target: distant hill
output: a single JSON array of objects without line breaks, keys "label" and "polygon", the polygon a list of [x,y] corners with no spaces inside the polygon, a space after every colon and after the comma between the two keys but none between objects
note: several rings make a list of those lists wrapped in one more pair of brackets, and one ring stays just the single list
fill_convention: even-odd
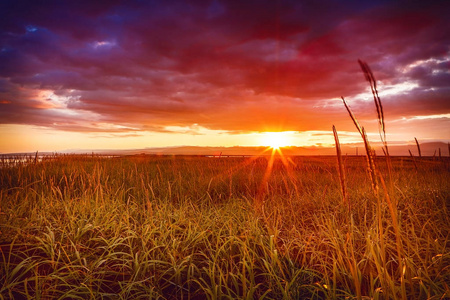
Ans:
[{"label": "distant hill", "polygon": [[[189,146],[179,146],[177,147],[166,147],[122,150],[106,149],[86,150],[88,149],[72,149],[59,152],[57,153],[83,154],[87,154],[130,155],[144,154],[153,155],[197,155],[216,156],[220,155],[225,156],[241,156],[270,155],[273,150],[267,147],[243,147],[239,146],[229,147],[211,147]],[[336,151],[334,147],[313,146],[311,147],[287,147],[280,149],[284,155],[335,155]],[[428,156],[439,155],[439,148],[442,156],[449,156],[449,148],[448,144],[441,142],[420,143],[422,156]],[[414,156],[418,156],[418,150],[416,144],[410,144],[406,145],[402,144],[397,145],[393,143],[388,145],[390,154],[394,156],[409,156],[409,149]],[[362,144],[341,145],[341,150],[343,155],[365,155],[364,145]],[[380,144],[373,143],[372,146],[378,155],[383,155]],[[35,153],[14,153],[11,155],[35,155]],[[39,152],[39,155],[48,155],[53,154],[52,152]]]}]

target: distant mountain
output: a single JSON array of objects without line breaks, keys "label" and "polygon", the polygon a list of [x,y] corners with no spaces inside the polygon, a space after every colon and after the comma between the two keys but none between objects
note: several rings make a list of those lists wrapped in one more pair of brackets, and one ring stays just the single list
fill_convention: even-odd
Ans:
[{"label": "distant mountain", "polygon": [[[243,147],[239,146],[229,147],[212,147],[190,146],[179,146],[177,147],[167,147],[121,150],[98,150],[90,151],[84,150],[70,151],[70,153],[92,153],[118,155],[131,155],[142,154],[165,155],[201,155],[216,156],[221,155],[225,156],[234,155],[242,155],[246,156],[251,155],[271,155],[272,149],[265,147]],[[284,155],[336,155],[335,147],[314,146],[306,147],[297,147],[293,146],[280,149]],[[422,155],[427,156],[439,155],[439,148],[442,156],[449,156],[448,144],[441,142],[420,143]],[[416,144],[402,145],[388,144],[389,154],[396,156],[409,156],[409,149],[415,156],[419,156]],[[362,144],[342,145],[341,148],[343,155],[365,155],[364,145]],[[371,144],[378,155],[383,155],[381,144]]]},{"label": "distant mountain", "polygon": [[[88,149],[72,149],[59,152],[57,153],[80,154],[89,154],[120,155],[136,155],[140,154],[153,155],[180,155],[225,156],[243,156],[266,155],[271,155],[273,149],[266,147],[243,147],[239,146],[229,147],[211,147],[189,146],[179,146],[177,147],[166,147],[122,150],[106,149],[86,150]],[[281,148],[281,152],[285,155],[336,155],[335,147],[313,146],[309,147],[289,147]],[[439,156],[439,148],[442,156],[449,156],[449,148],[448,144],[441,142],[420,143],[422,156]],[[407,144],[409,145],[391,143],[393,144],[388,144],[390,155],[397,156],[409,156],[409,149],[414,156],[418,156],[418,150],[416,144]],[[341,151],[343,155],[365,155],[365,150],[363,144],[345,144],[341,145]],[[384,155],[380,145],[373,143],[372,146],[378,155]],[[15,153],[9,155],[35,155],[35,153]],[[50,155],[54,152],[39,152],[38,155]]]}]

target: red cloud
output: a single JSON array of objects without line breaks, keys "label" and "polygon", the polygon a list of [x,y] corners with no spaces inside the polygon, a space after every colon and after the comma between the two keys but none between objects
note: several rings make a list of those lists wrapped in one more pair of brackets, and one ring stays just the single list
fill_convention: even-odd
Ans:
[{"label": "red cloud", "polygon": [[[207,128],[233,131],[294,130],[329,130],[334,123],[351,129],[346,113],[339,101],[340,95],[349,98],[358,116],[367,121],[372,118],[373,102],[363,100],[371,97],[357,62],[360,57],[369,63],[381,84],[392,88],[407,83],[414,84],[414,88],[382,98],[387,117],[393,120],[426,114],[435,115],[449,112],[449,48],[448,7],[437,4],[410,4],[406,10],[402,3],[355,3],[348,5],[331,1],[323,2],[325,6],[297,2],[221,1],[207,2],[203,1],[128,5],[118,2],[29,4],[25,6],[11,1],[2,2],[0,21],[0,76],[1,122],[38,125],[77,131],[101,131],[96,122],[123,125],[119,131],[150,130],[165,130],[165,125],[190,126],[195,123]],[[56,101],[47,103],[35,97],[43,90],[53,91]]]}]

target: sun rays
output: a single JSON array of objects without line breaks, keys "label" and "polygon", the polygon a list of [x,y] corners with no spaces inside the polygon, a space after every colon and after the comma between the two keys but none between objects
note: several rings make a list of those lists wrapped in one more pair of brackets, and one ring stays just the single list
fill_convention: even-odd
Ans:
[{"label": "sun rays", "polygon": [[273,144],[265,149],[262,154],[271,151],[270,156],[266,156],[268,160],[265,172],[260,184],[257,194],[255,204],[257,209],[262,209],[265,201],[265,197],[270,191],[269,180],[273,172],[274,163],[277,159],[281,160],[287,174],[288,179],[292,181],[295,177],[292,170],[291,166],[296,164],[288,157],[283,154],[281,145],[283,140],[278,138],[280,137],[276,135]]},{"label": "sun rays", "polygon": [[[296,183],[296,178],[293,167],[296,165],[292,159],[282,151],[287,147],[282,146],[288,144],[289,139],[285,139],[287,135],[283,132],[281,134],[271,132],[267,134],[266,146],[258,153],[240,161],[235,165],[226,169],[222,170],[212,177],[211,181],[229,181],[230,187],[227,197],[232,197],[233,194],[231,186],[233,181],[234,174],[240,172],[245,168],[249,168],[248,177],[258,184],[255,190],[253,205],[258,212],[263,208],[265,201],[269,195],[273,192],[271,182],[273,180],[272,176],[281,176],[285,183],[286,189],[289,186],[297,192]],[[258,174],[253,172],[253,168],[261,163],[265,165],[264,172]],[[221,159],[240,159],[239,156],[215,156]],[[270,140],[270,146],[267,145]]]}]

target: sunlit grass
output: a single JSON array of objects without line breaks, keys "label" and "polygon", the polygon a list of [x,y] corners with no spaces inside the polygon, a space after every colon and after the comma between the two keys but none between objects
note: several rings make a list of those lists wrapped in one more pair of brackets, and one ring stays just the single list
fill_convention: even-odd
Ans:
[{"label": "sunlit grass", "polygon": [[[418,172],[409,158],[392,158],[392,181],[385,187],[380,184],[381,196],[385,188],[396,208],[397,220],[394,224],[388,203],[381,205],[381,218],[383,225],[384,259],[382,253],[378,228],[377,204],[363,157],[343,157],[347,183],[347,197],[352,209],[343,204],[339,176],[334,157],[291,157],[287,166],[279,155],[270,158],[138,157],[109,158],[73,156],[1,169],[0,262],[0,297],[5,298],[92,298],[145,299],[152,298],[181,299],[255,298],[278,299],[310,299],[367,297],[376,299],[401,298],[403,285],[407,297],[440,299],[449,295],[450,270],[449,231],[450,168],[448,160],[417,160]],[[400,236],[402,247],[402,269],[398,270],[398,241],[395,236]],[[385,159],[377,158],[379,172],[387,173]],[[254,199],[259,199],[263,205],[257,210]]]}]

